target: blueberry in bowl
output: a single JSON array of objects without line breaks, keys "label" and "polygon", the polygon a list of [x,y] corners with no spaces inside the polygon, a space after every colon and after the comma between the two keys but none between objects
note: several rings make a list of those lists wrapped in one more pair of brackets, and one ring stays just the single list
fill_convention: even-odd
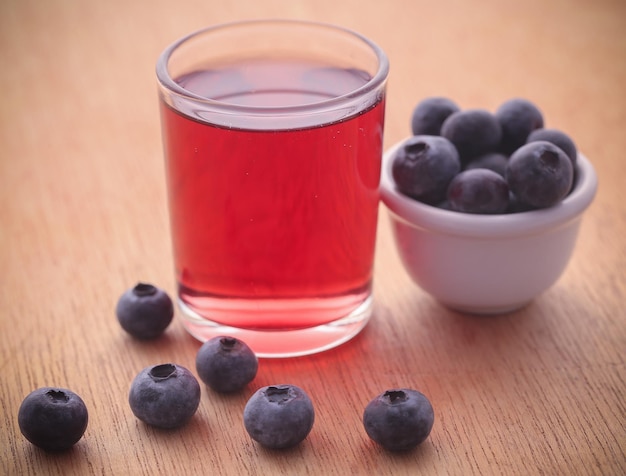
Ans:
[{"label": "blueberry in bowl", "polygon": [[449,116],[461,110],[459,106],[449,98],[440,96],[426,98],[417,104],[414,109],[411,116],[411,128],[413,135],[440,135],[442,125]]},{"label": "blueberry in bowl", "polygon": [[527,99],[516,97],[503,102],[498,108],[494,114],[500,124],[502,131],[502,137],[498,148],[505,153],[510,154],[525,143],[529,135],[535,131],[544,127],[544,116],[541,110],[531,101]]},{"label": "blueberry in bowl", "polygon": [[[553,149],[547,140],[531,141],[517,149],[507,160],[506,181],[510,189],[508,205],[504,211],[500,203],[496,208],[499,213],[477,213],[455,210],[452,203],[454,187],[449,184],[447,198],[437,205],[422,202],[405,194],[393,177],[393,162],[409,139],[404,139],[384,154],[381,182],[381,199],[388,210],[395,242],[404,267],[414,282],[423,290],[448,307],[467,313],[492,314],[511,312],[524,306],[555,283],[566,268],[574,249],[583,214],[593,201],[597,188],[597,177],[591,162],[578,151],[575,166],[563,151]],[[523,201],[537,199],[539,193],[535,190],[525,194],[524,190],[537,182],[542,175],[549,181],[550,171],[559,170],[557,198],[544,196],[541,208]],[[497,202],[504,198],[501,180],[500,187],[493,185],[494,193],[489,200]],[[512,160],[518,151],[529,146],[519,154],[521,159]],[[517,170],[517,160],[526,165]],[[481,173],[498,182],[492,174]]]},{"label": "blueberry in bowl", "polygon": [[461,164],[456,147],[448,140],[440,136],[424,135],[416,135],[406,140],[403,147],[399,148],[392,164],[392,174],[395,182],[402,192],[411,197],[425,203],[435,204],[441,202],[446,196],[448,185],[453,177],[461,171]]},{"label": "blueberry in bowl", "polygon": [[496,116],[490,112],[484,109],[469,109],[458,111],[450,115],[444,122],[441,129],[441,136],[452,142],[457,149],[462,162],[466,163],[478,156],[490,152],[495,151],[502,141],[502,127],[500,122]]},{"label": "blueberry in bowl", "polygon": [[506,180],[499,174],[492,170],[484,168],[474,168],[459,173],[451,180],[447,189],[447,196],[449,209],[461,212],[483,214],[496,214],[503,213],[508,209],[510,192]]}]

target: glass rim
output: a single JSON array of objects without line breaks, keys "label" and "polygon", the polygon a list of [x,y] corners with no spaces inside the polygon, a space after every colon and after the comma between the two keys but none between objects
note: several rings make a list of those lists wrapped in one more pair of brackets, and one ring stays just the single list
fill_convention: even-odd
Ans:
[{"label": "glass rim", "polygon": [[[257,19],[255,20],[244,20],[221,23],[196,30],[178,39],[165,48],[158,58],[156,65],[156,74],[160,86],[171,93],[191,101],[203,104],[208,108],[224,113],[254,115],[264,115],[268,114],[287,115],[334,109],[357,98],[364,96],[376,90],[386,82],[389,71],[389,61],[387,55],[376,43],[365,36],[351,29],[333,24],[315,21],[292,19]],[[364,84],[349,92],[335,97],[301,105],[277,106],[254,106],[234,104],[205,97],[194,93],[180,86],[169,73],[168,65],[171,57],[179,47],[191,40],[205,34],[235,27],[241,27],[259,25],[265,24],[301,25],[311,27],[318,27],[346,34],[359,41],[370,49],[374,54],[378,62],[376,73]]]}]

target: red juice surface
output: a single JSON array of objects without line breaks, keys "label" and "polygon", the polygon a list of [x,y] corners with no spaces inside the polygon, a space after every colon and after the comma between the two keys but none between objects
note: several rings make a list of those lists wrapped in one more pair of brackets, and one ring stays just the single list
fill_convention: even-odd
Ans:
[{"label": "red juice surface", "polygon": [[[379,196],[378,189],[381,162],[384,99],[380,98],[378,102],[343,120],[314,127],[276,130],[237,128],[212,125],[176,111],[162,102],[162,112],[175,266],[181,301],[190,309],[204,318],[230,326],[256,329],[303,328],[330,322],[350,314],[370,295]],[[218,70],[204,70],[189,74],[177,80],[180,85],[196,94],[235,104],[261,106],[283,106],[300,105],[335,97],[366,83],[368,79],[362,72],[324,67],[306,63],[282,62],[237,64]]]}]

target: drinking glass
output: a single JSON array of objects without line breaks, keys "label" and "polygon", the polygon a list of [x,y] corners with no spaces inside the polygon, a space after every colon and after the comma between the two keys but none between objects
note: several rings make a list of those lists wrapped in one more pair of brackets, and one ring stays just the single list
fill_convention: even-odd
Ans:
[{"label": "drinking glass", "polygon": [[178,305],[185,328],[201,341],[223,334],[244,340],[260,357],[282,357],[308,354],[328,349],[349,340],[365,326],[372,313],[372,277],[376,235],[385,105],[385,89],[389,66],[386,55],[376,44],[360,34],[338,26],[295,20],[255,20],[213,26],[191,34],[170,45],[158,59],[157,72]]}]

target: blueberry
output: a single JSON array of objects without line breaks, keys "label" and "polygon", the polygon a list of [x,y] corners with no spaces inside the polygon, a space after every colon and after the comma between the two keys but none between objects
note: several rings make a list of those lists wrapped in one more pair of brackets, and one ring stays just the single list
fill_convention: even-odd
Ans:
[{"label": "blueberry", "polygon": [[499,214],[506,212],[509,202],[509,188],[505,179],[500,175],[492,170],[481,168],[477,168],[460,172],[451,182],[447,194],[450,209],[459,212],[482,214]]},{"label": "blueberry", "polygon": [[132,382],[129,394],[129,403],[132,411],[137,418],[147,424],[161,428],[178,428],[188,422],[195,413],[199,405],[201,393],[199,383],[190,371],[183,367],[172,363],[168,363],[144,368]]},{"label": "blueberry", "polygon": [[391,451],[406,451],[414,448],[426,440],[430,433],[434,423],[434,412],[431,404],[427,397],[420,392],[411,389],[404,388],[388,390],[370,401],[364,410],[363,421],[366,432],[370,438],[383,447]]},{"label": "blueberry", "polygon": [[506,213],[519,213],[528,211],[535,210],[535,207],[533,207],[520,201],[513,192],[509,192],[509,204],[507,208]]},{"label": "blueberry", "polygon": [[466,170],[477,168],[485,168],[493,171],[504,177],[505,176],[508,159],[506,155],[496,152],[490,152],[471,160],[465,167]]},{"label": "blueberry", "polygon": [[560,148],[547,141],[535,141],[527,144],[516,150],[511,156],[507,167],[506,178],[511,190],[521,203],[536,208],[545,208],[554,205],[563,199],[571,188],[573,180],[573,167],[570,159]]},{"label": "blueberry", "polygon": [[531,102],[522,98],[513,98],[503,103],[496,111],[495,115],[501,125],[502,131],[502,138],[499,150],[508,155],[526,143],[529,134],[534,130],[543,127],[544,123],[542,112]]},{"label": "blueberry", "polygon": [[449,203],[447,199],[435,205],[436,207],[441,209],[443,210],[447,210],[451,211],[452,210]]},{"label": "blueberry", "polygon": [[174,310],[172,301],[165,291],[150,284],[140,283],[127,291],[119,298],[116,309],[116,314],[119,322],[123,329],[135,338],[142,339],[152,339],[161,335],[171,322],[174,314]]},{"label": "blueberry", "polygon": [[212,389],[223,393],[232,392],[242,389],[255,378],[258,368],[258,359],[254,353],[247,344],[236,338],[227,336],[219,336],[206,341],[200,348],[196,356],[196,370],[201,380]]},{"label": "blueberry", "polygon": [[575,169],[577,162],[577,147],[571,137],[559,130],[543,128],[541,129],[537,129],[530,133],[527,142],[532,142],[540,140],[550,142],[562,149],[571,160]]},{"label": "blueberry", "polygon": [[444,97],[429,97],[419,102],[414,109],[411,118],[411,128],[413,135],[440,135],[442,125],[446,118],[461,109],[451,100]]},{"label": "blueberry", "polygon": [[312,429],[315,415],[313,405],[308,395],[300,388],[294,385],[285,384],[263,387],[256,391],[249,399],[244,409],[243,417],[245,428],[251,438],[266,447],[276,449],[293,447],[305,439]]},{"label": "blueberry", "polygon": [[441,129],[441,135],[451,141],[457,149],[462,163],[466,163],[478,156],[490,152],[496,151],[500,143],[502,136],[502,130],[499,122],[493,114],[488,111],[481,109],[470,109],[457,112],[449,116],[444,122]]},{"label": "blueberry", "polygon": [[33,444],[47,451],[60,451],[69,449],[81,439],[87,427],[88,421],[88,412],[84,401],[75,393],[67,389],[52,387],[44,387],[35,390],[25,397],[18,411],[18,425],[25,438]]},{"label": "blueberry", "polygon": [[449,182],[461,169],[458,153],[453,145],[444,137],[424,136],[414,136],[406,140],[396,153],[392,163],[392,175],[399,191],[410,197],[428,204],[436,204],[444,199]]}]

